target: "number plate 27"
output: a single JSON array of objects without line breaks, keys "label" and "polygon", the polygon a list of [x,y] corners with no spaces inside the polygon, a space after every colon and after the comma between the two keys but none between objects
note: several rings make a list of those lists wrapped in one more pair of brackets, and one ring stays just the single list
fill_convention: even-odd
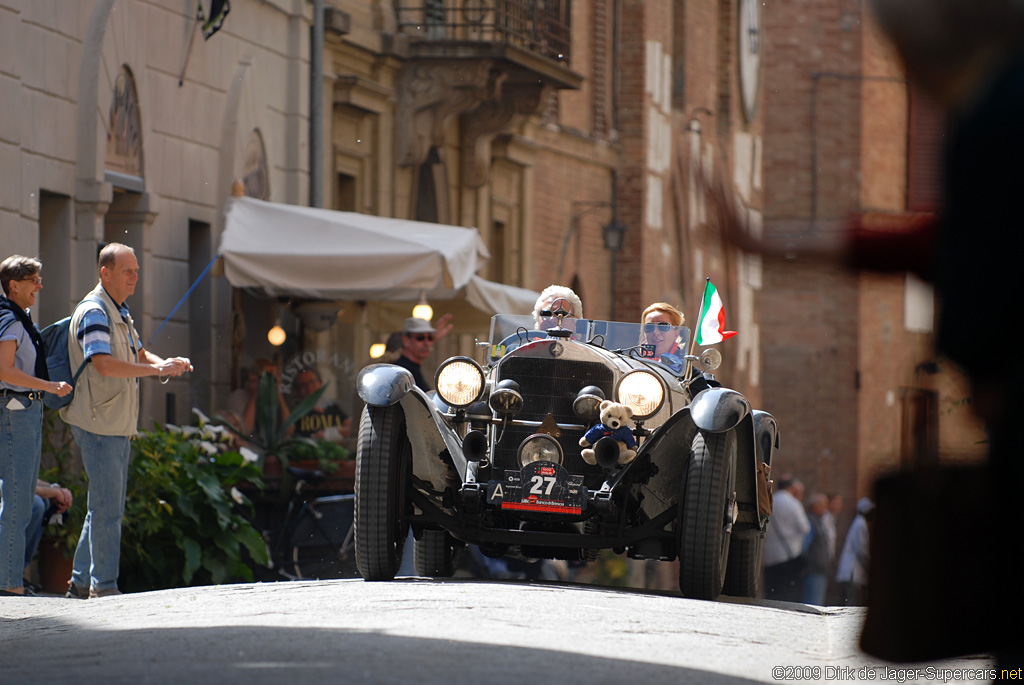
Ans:
[{"label": "number plate 27", "polygon": [[502,509],[512,510],[581,515],[584,500],[583,475],[572,475],[561,466],[552,462],[541,461],[529,464],[519,471],[506,470],[503,481],[492,496],[492,501],[500,499]]}]

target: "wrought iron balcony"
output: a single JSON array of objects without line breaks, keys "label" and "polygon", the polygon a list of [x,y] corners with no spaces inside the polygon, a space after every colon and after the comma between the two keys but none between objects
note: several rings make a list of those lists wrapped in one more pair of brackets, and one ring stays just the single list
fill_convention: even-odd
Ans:
[{"label": "wrought iron balcony", "polygon": [[500,50],[509,47],[557,62],[563,68],[568,68],[571,42],[570,0],[395,0],[395,11],[399,30],[406,35],[418,53],[433,56],[443,56],[442,49],[469,57],[473,46]]}]

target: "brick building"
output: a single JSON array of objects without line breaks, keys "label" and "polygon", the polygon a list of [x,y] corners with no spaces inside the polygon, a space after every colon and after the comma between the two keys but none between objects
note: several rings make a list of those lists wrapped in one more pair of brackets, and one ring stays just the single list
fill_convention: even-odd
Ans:
[{"label": "brick building", "polygon": [[[960,406],[969,393],[960,374],[948,363],[936,359],[932,345],[934,308],[931,290],[911,277],[850,273],[840,268],[796,259],[766,260],[761,303],[764,402],[785,426],[785,470],[802,478],[809,489],[843,493],[847,502],[869,493],[873,477],[886,470],[981,455],[982,432],[967,407]],[[831,0],[810,4],[776,3],[765,11],[764,100],[764,230],[795,244],[838,229],[851,211],[887,217],[933,209],[938,187],[936,175],[942,128],[935,125],[935,112],[908,84],[892,51],[875,28],[865,3]]]}]

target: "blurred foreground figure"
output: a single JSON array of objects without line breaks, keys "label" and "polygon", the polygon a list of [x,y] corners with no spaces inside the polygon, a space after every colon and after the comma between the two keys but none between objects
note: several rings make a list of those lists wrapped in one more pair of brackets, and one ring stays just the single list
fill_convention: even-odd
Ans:
[{"label": "blurred foreground figure", "polygon": [[[878,483],[872,549],[870,609],[862,641],[867,652],[901,661],[986,651],[997,652],[1001,669],[1024,666],[1024,632],[1017,621],[1010,628],[1000,617],[1021,615],[1020,563],[1004,560],[1002,552],[1017,535],[1011,527],[1024,483],[1024,435],[1019,428],[1020,392],[1024,384],[1024,369],[1015,332],[1024,290],[1024,233],[1021,229],[1020,189],[1024,154],[1024,0],[871,0],[879,22],[903,59],[909,79],[936,99],[946,110],[951,127],[943,170],[944,184],[939,216],[909,233],[869,233],[869,225],[852,234],[847,259],[852,266],[898,268],[900,260],[935,284],[940,310],[937,347],[965,370],[972,384],[972,406],[985,422],[990,437],[987,469],[958,468],[891,478]],[[932,626],[909,639],[904,631],[911,626]],[[907,240],[914,241],[915,252],[907,253]]]},{"label": "blurred foreground figure", "polygon": [[[869,574],[868,614],[861,643],[867,653],[894,661],[917,661],[984,652],[997,653],[1000,669],[1024,667],[1024,631],[1017,620],[1008,625],[1002,617],[1021,615],[1020,562],[1009,552],[1018,534],[1016,505],[1024,488],[1024,432],[1017,427],[1024,370],[1016,328],[1024,295],[1024,233],[1019,199],[1024,164],[1024,0],[871,0],[881,27],[894,43],[912,83],[927,92],[944,108],[949,124],[940,211],[936,217],[852,218],[843,232],[818,231],[783,245],[753,238],[737,217],[727,179],[717,178],[712,194],[724,234],[743,248],[768,253],[839,258],[852,268],[894,272],[910,270],[934,284],[939,309],[936,348],[963,369],[972,384],[971,406],[985,422],[988,433],[988,461],[984,467],[948,466],[883,478],[876,485]],[[827,240],[841,235],[842,245]]]}]

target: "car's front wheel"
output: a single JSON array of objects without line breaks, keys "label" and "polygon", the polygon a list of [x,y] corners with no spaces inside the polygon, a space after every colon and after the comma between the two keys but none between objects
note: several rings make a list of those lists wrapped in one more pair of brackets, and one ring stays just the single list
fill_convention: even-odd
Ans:
[{"label": "car's front wheel", "polygon": [[401,564],[403,548],[408,532],[408,524],[403,514],[405,506],[405,490],[411,455],[411,447],[407,437],[404,413],[400,405],[377,407],[367,405],[363,411],[360,425],[356,461],[355,493],[356,497],[355,526],[355,545],[357,566],[360,574],[365,580],[390,580],[394,578]]},{"label": "car's front wheel", "polygon": [[735,518],[735,476],[737,452],[737,439],[735,433],[698,433],[693,440],[682,499],[679,540],[680,552],[679,580],[681,592],[687,597],[709,600],[717,599],[723,588],[728,561],[731,529]]}]

